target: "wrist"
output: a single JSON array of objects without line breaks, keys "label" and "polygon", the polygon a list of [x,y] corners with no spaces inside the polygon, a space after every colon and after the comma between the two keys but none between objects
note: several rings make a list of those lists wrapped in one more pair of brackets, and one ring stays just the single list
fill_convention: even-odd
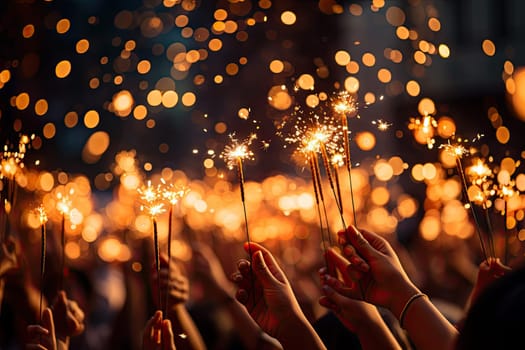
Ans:
[{"label": "wrist", "polygon": [[393,314],[397,319],[399,319],[403,310],[411,298],[421,292],[417,287],[410,282],[407,281],[407,283],[400,287],[395,294],[388,308]]}]

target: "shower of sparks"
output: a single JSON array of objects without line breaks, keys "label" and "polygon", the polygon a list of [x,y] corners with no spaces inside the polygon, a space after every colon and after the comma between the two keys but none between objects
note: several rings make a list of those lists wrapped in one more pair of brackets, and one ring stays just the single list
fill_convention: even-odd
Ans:
[{"label": "shower of sparks", "polygon": [[221,153],[220,158],[224,159],[228,168],[231,170],[238,165],[239,161],[248,160],[254,160],[254,154],[249,147],[254,140],[257,139],[257,135],[255,133],[251,133],[244,141],[239,141],[235,136],[235,134],[230,134],[229,136],[231,143],[225,147],[223,152]]},{"label": "shower of sparks", "polygon": [[331,159],[331,162],[335,168],[344,166],[344,158],[343,154],[339,153],[337,153],[333,155]]},{"label": "shower of sparks", "polygon": [[26,135],[21,135],[19,141],[18,146],[18,150],[11,150],[9,145],[4,145],[3,151],[0,155],[0,179],[6,178],[12,180],[21,169],[25,166],[23,162],[25,157],[30,140],[34,139],[35,135],[28,136]]},{"label": "shower of sparks", "polygon": [[480,185],[486,182],[488,178],[492,176],[493,173],[489,166],[480,159],[477,159],[474,165],[467,168],[467,173],[473,184]]},{"label": "shower of sparks", "polygon": [[167,184],[164,179],[160,179],[163,185],[161,189],[160,188],[162,198],[167,201],[170,205],[174,205],[178,203],[189,191],[185,186],[177,186],[171,183]]},{"label": "shower of sparks", "polygon": [[346,116],[353,116],[357,113],[358,109],[358,103],[356,97],[352,94],[345,90],[334,94],[331,98],[331,103],[334,111],[338,114],[343,114]]},{"label": "shower of sparks", "polygon": [[34,209],[37,214],[39,219],[40,224],[43,225],[48,221],[48,217],[45,209],[43,205],[41,203],[41,205]]},{"label": "shower of sparks", "polygon": [[508,184],[501,184],[499,187],[498,195],[502,198],[507,201],[508,200],[520,192],[515,189],[515,184],[516,183],[512,182]]},{"label": "shower of sparks", "polygon": [[463,146],[459,144],[452,144],[449,142],[450,143],[442,144],[438,148],[442,149],[449,154],[457,158],[457,159],[461,159],[464,155],[468,155],[470,152]]},{"label": "shower of sparks", "polygon": [[165,212],[165,203],[162,202],[162,197],[160,193],[159,186],[156,187],[152,186],[151,181],[148,179],[147,186],[137,189],[140,196],[141,201],[142,201],[140,209],[148,214],[153,219],[164,212]]},{"label": "shower of sparks", "polygon": [[390,123],[389,123],[381,119],[379,119],[371,122],[372,124],[376,126],[378,130],[382,131],[386,131],[394,124]]}]

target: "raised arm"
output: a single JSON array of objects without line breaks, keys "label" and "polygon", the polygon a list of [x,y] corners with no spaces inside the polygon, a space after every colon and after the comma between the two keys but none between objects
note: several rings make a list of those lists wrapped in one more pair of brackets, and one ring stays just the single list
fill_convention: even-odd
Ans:
[{"label": "raised arm", "polygon": [[274,338],[263,332],[259,326],[251,317],[244,306],[235,299],[235,287],[232,283],[226,276],[219,260],[210,247],[202,244],[196,244],[193,248],[193,264],[195,271],[205,284],[206,290],[215,300],[220,305],[225,308],[232,318],[240,338],[244,345],[247,349],[260,350],[282,349],[281,344]]},{"label": "raised arm", "polygon": [[234,274],[233,279],[239,288],[236,294],[236,299],[245,306],[251,316],[260,327],[271,336],[279,340],[285,349],[318,350],[326,348],[302,311],[286,276],[270,252],[259,244],[253,243],[245,243],[245,250],[252,255],[251,259],[253,266],[246,260],[240,260],[238,264],[238,272]]},{"label": "raised arm", "polygon": [[358,231],[355,227],[351,227],[340,234],[340,242],[343,247],[343,256],[332,249],[328,250],[327,257],[345,276],[345,282],[343,286],[335,276],[327,276],[326,283],[343,295],[387,308],[398,318],[402,327],[407,330],[409,336],[418,349],[427,350],[452,349],[457,335],[457,330],[450,324],[425,295],[410,281],[390,244],[383,238],[369,231]]},{"label": "raised arm", "polygon": [[[168,259],[166,255],[160,255],[161,269],[160,273],[161,283],[161,296],[167,295],[167,314],[165,315],[170,321],[175,335],[175,344],[178,349],[200,350],[207,349],[200,333],[186,307],[185,304],[189,297],[189,280],[182,272],[181,265],[173,258],[170,262],[171,266],[168,270]],[[154,282],[156,279],[156,271],[153,271],[152,275]],[[157,283],[152,283],[155,288]],[[159,310],[161,306],[157,305]],[[157,298],[153,299],[157,302]],[[168,294],[165,293],[169,290]]]},{"label": "raised arm", "polygon": [[386,350],[400,350],[401,348],[399,344],[384,321],[379,312],[375,306],[364,301],[348,298],[340,294],[324,282],[327,276],[327,270],[324,266],[320,271],[320,274],[323,294],[319,300],[320,304],[333,311],[337,317],[345,327],[357,335],[363,350],[383,349]]}]

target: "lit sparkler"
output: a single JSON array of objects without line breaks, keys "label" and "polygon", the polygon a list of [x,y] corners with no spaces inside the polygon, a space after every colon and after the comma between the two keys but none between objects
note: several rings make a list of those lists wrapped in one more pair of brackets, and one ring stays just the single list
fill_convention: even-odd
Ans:
[{"label": "lit sparkler", "polygon": [[240,141],[236,139],[234,134],[229,135],[231,142],[232,143],[226,146],[220,157],[224,159],[227,165],[230,170],[237,166],[238,172],[238,178],[239,182],[241,199],[243,207],[245,222],[245,229],[247,240],[250,243],[250,237],[249,233],[245,197],[244,179],[243,164],[243,160],[253,160],[254,156],[253,152],[249,148],[253,140],[257,138],[256,134],[251,134],[246,140]]},{"label": "lit sparkler", "polygon": [[17,188],[17,175],[25,168],[24,159],[30,140],[34,139],[34,135],[29,136],[25,135],[21,135],[18,144],[18,150],[12,150],[8,144],[4,145],[3,151],[0,155],[0,179],[2,182],[2,189],[0,193],[0,198],[2,202],[0,205],[0,216],[3,221],[4,219],[4,229],[1,234],[1,238],[3,242],[8,236],[10,232],[9,227],[9,216],[15,204]]},{"label": "lit sparkler", "polygon": [[349,138],[348,116],[356,115],[357,111],[357,103],[354,97],[346,91],[339,92],[336,98],[333,99],[332,105],[335,112],[340,115],[343,138],[343,143],[345,155],[345,163],[348,174],[351,200],[354,224],[357,228],[357,217],[353,188],[352,175],[351,152]]},{"label": "lit sparkler", "polygon": [[72,202],[69,196],[73,195],[74,191],[72,188],[69,193],[64,195],[61,191],[57,193],[57,197],[58,201],[56,205],[56,209],[58,210],[62,217],[61,222],[61,251],[62,249],[61,258],[61,266],[60,289],[63,290],[64,288],[65,260],[65,224],[66,218],[69,214],[71,210]]},{"label": "lit sparkler", "polygon": [[48,220],[47,214],[43,205],[38,206],[35,210],[38,215],[39,220],[41,228],[41,249],[40,272],[40,294],[39,311],[40,323],[42,320],[42,315],[43,293],[43,283],[45,271],[46,251],[46,224]]},{"label": "lit sparkler", "polygon": [[[243,164],[243,160],[254,160],[254,153],[248,148],[257,137],[253,132],[248,138],[243,141],[240,141],[235,138],[235,134],[230,134],[229,137],[231,141],[231,144],[227,145],[221,154],[220,157],[224,159],[229,169],[233,169],[237,165],[241,199],[243,207],[246,237],[248,243],[251,242],[249,233],[247,213],[245,197]],[[252,256],[251,245],[249,244],[249,255],[250,267],[252,267]],[[254,281],[252,278],[252,290],[254,290]]]},{"label": "lit sparkler", "polygon": [[520,192],[515,189],[515,185],[514,181],[510,181],[506,184],[500,184],[499,187],[498,195],[503,199],[504,203],[504,209],[503,213],[504,223],[504,239],[505,243],[504,252],[504,263],[507,264],[508,260],[509,253],[508,244],[509,246],[508,220],[508,201]]},{"label": "lit sparkler", "polygon": [[495,249],[493,241],[493,231],[488,206],[489,198],[495,194],[495,190],[491,189],[493,173],[491,168],[484,162],[480,159],[477,159],[474,164],[466,169],[466,172],[471,182],[477,190],[474,200],[475,203],[481,206],[484,212],[488,230],[489,249],[491,250],[491,255],[495,258]]},{"label": "lit sparkler", "polygon": [[147,212],[151,219],[153,228],[154,240],[155,263],[157,275],[158,303],[159,309],[162,309],[162,303],[160,283],[160,251],[158,235],[157,220],[156,221],[157,216],[165,212],[164,204],[161,200],[161,197],[159,187],[153,187],[149,179],[146,187],[137,189],[142,202],[141,206],[141,210]]},{"label": "lit sparkler", "polygon": [[[175,186],[173,183],[167,184],[162,177],[161,181],[163,185],[161,190],[161,194],[164,200],[166,200],[169,205],[168,222],[168,241],[167,245],[168,261],[168,285],[169,283],[171,263],[171,253],[172,231],[172,219],[174,206],[178,204],[179,202],[189,190],[183,186]],[[166,295],[165,310],[165,314],[167,314],[169,289],[168,288]]]},{"label": "lit sparkler", "polygon": [[457,170],[460,177],[463,196],[469,207],[473,218],[480,243],[482,252],[486,261],[488,256],[485,246],[484,240],[481,231],[480,225],[472,202],[469,197],[468,192],[468,187],[466,178],[461,161],[462,157],[467,154],[469,154],[469,152],[463,145],[459,144],[451,144],[450,141],[446,144],[439,145],[441,146],[439,147],[444,149],[444,151],[455,157],[456,165]]}]

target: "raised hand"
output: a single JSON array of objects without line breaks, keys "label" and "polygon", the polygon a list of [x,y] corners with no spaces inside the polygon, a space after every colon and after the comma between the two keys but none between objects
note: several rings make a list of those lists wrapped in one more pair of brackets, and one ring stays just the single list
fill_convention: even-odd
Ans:
[{"label": "raised hand", "polygon": [[43,312],[42,319],[42,325],[29,325],[27,328],[28,337],[28,341],[26,344],[26,350],[57,350],[57,341],[55,335],[55,328],[53,318],[53,314],[50,308],[46,308]]},{"label": "raised hand", "polygon": [[278,339],[284,348],[319,349],[325,349],[324,345],[307,320],[298,303],[289,281],[271,253],[259,244],[253,243],[245,243],[244,248],[251,256],[252,266],[249,261],[243,259],[238,262],[238,272],[231,277],[239,288],[236,294],[237,300],[244,305],[257,324],[269,335]]},{"label": "raised hand", "polygon": [[413,294],[419,292],[407,276],[396,254],[388,242],[383,238],[371,232],[364,230],[360,232],[354,227],[349,227],[347,231],[339,232],[339,241],[342,246],[342,255],[332,248],[327,251],[327,259],[340,273],[344,283],[338,283],[336,276],[327,276],[325,280],[327,284],[345,296],[369,302],[375,305],[386,307],[393,311],[398,317],[403,306],[399,305],[399,297],[403,298],[407,295],[406,299],[401,301],[402,304]]},{"label": "raised hand", "polygon": [[152,318],[146,323],[143,333],[143,350],[175,350],[174,337],[172,329],[170,319],[163,320],[162,311],[156,311]]},{"label": "raised hand", "polygon": [[81,334],[85,329],[84,321],[85,317],[84,313],[77,303],[73,300],[68,299],[64,291],[60,291],[57,298],[52,306],[56,337],[58,341],[69,345],[69,338]]}]

